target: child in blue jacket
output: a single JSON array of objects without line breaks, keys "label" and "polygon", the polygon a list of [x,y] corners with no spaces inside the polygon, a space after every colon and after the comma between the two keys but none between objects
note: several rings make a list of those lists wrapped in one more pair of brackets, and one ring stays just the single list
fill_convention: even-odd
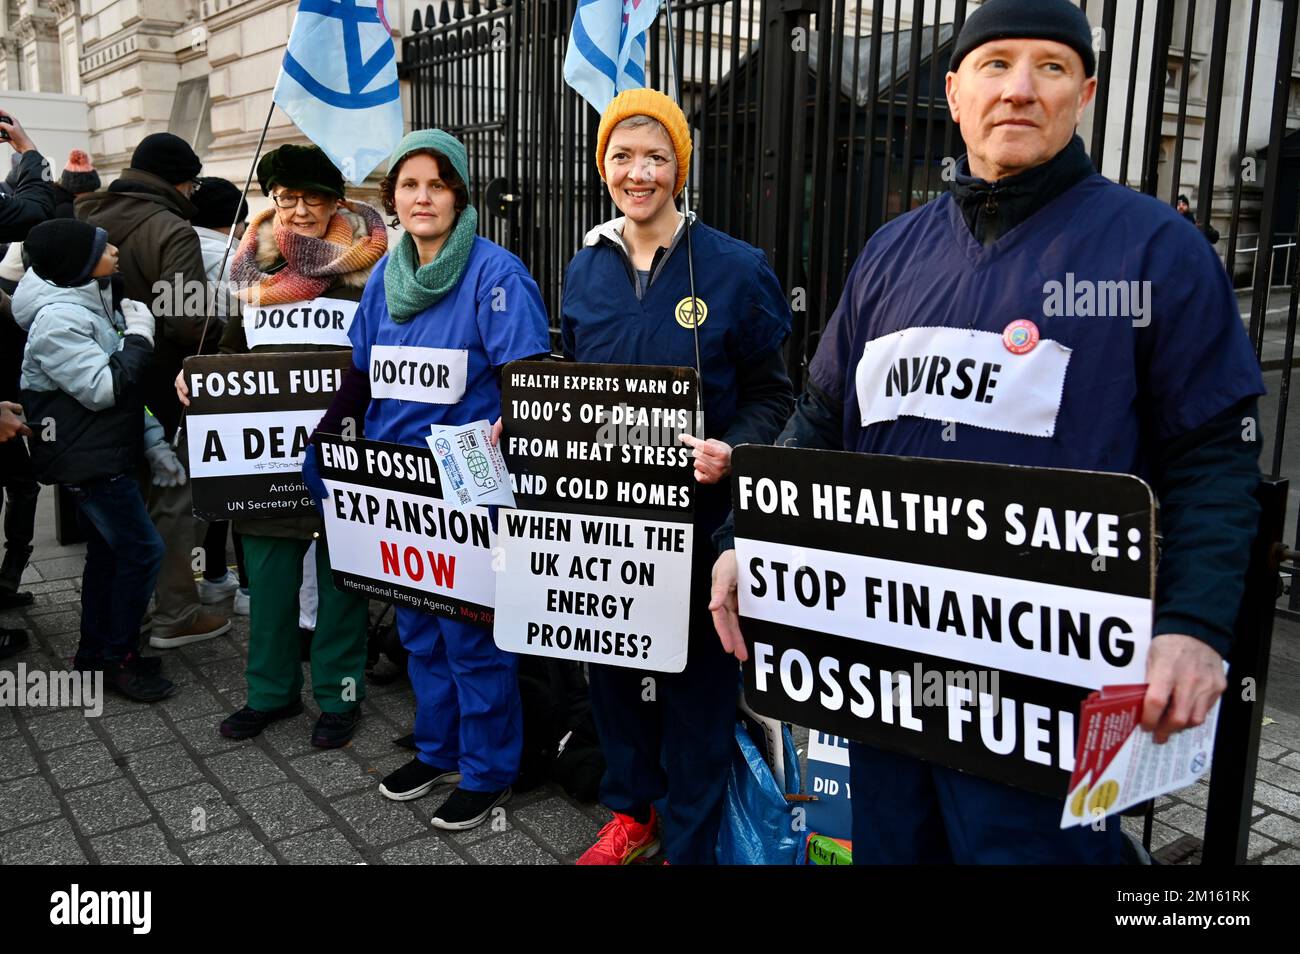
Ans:
[{"label": "child in blue jacket", "polygon": [[22,400],[32,432],[30,440],[33,470],[40,483],[65,485],[75,498],[87,540],[87,558],[83,575],[81,633],[74,668],[103,672],[107,686],[136,701],[153,702],[175,693],[175,685],[161,676],[157,659],[142,659],[137,652],[139,629],[161,566],[163,544],[149,517],[135,476],[142,456],[148,460],[155,484],[172,487],[186,480],[184,469],[165,441],[162,428],[144,408],[139,384],[153,348],[154,318],[146,306],[130,300],[117,301],[113,280],[118,250],[108,243],[106,231],[79,221],[59,219],[40,224],[29,232],[24,248],[32,264],[13,294],[13,317],[28,336],[21,371]]}]

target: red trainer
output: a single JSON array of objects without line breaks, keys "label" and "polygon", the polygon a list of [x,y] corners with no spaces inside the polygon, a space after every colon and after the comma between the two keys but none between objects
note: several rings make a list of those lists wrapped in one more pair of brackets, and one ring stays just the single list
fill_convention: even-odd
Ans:
[{"label": "red trainer", "polygon": [[596,843],[577,860],[577,865],[626,865],[640,857],[652,856],[659,850],[660,844],[657,834],[658,820],[652,806],[649,822],[642,824],[626,814],[615,813],[613,819],[600,830]]}]

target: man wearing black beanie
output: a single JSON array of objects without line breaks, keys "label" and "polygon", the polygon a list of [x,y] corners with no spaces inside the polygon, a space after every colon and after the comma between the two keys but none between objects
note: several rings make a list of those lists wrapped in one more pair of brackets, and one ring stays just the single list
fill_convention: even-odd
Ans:
[{"label": "man wearing black beanie", "polygon": [[[182,412],[173,385],[185,357],[215,348],[221,323],[211,323],[203,343],[207,295],[206,275],[199,240],[190,223],[196,211],[190,200],[203,165],[186,141],[168,132],[146,136],[134,150],[130,166],[106,190],[81,197],[75,205],[76,218],[104,229],[119,252],[119,270],[125,282],[125,297],[148,304],[156,319],[155,348],[143,382],[144,401],[172,440]],[[191,490],[188,482],[181,486],[149,489],[149,511],[168,551],[155,593],[151,646],[167,649],[219,635],[229,628],[229,620],[204,610],[193,576],[192,550],[202,538],[204,527],[193,519]],[[176,451],[185,459],[185,441],[180,441]]]},{"label": "man wearing black beanie", "polygon": [[[1159,499],[1163,541],[1150,628],[1127,634],[1123,643],[1146,666],[1142,726],[1157,742],[1206,722],[1225,688],[1224,669],[1257,520],[1258,444],[1243,437],[1243,421],[1256,419],[1263,383],[1227,274],[1209,246],[1167,204],[1115,184],[1095,171],[1075,128],[1097,90],[1090,29],[1085,15],[1069,0],[990,0],[969,16],[958,38],[946,82],[948,106],[967,146],[948,194],[891,221],[872,236],[853,267],[809,369],[807,387],[777,445],[1130,474],[1146,479]],[[956,718],[974,720],[961,745],[993,777],[981,777],[901,754],[916,745],[895,736],[896,752],[855,741],[849,748],[854,863],[1116,863],[1126,848],[1118,818],[1061,829],[1077,708],[1026,694],[992,711],[965,709]],[[719,535],[711,608],[723,647],[744,659],[748,654],[737,624],[735,552],[725,526]],[[971,660],[1017,680],[1061,671],[1026,654],[1012,613],[1012,640],[983,656],[964,638]],[[1014,760],[1056,768],[1062,797],[1049,797],[1001,784]],[[1094,631],[1093,658],[1115,656],[1116,640]],[[1061,744],[1046,752],[1049,727],[1060,727]],[[972,369],[997,386],[971,387]],[[929,369],[910,389],[907,368]]]}]

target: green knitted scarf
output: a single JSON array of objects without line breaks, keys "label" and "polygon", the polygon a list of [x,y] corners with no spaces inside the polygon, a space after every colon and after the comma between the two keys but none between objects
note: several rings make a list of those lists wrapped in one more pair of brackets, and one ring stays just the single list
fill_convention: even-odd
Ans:
[{"label": "green knitted scarf", "polygon": [[463,210],[442,248],[431,263],[420,266],[414,241],[410,233],[404,233],[389,257],[385,273],[385,289],[389,314],[396,323],[404,323],[438,302],[458,284],[465,272],[477,229],[478,216],[472,204]]}]

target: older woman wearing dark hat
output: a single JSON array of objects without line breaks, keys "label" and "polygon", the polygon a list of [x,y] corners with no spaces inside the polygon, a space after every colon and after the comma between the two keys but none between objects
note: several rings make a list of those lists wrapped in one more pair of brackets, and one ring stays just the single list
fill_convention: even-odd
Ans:
[{"label": "older woman wearing dark hat", "polygon": [[[285,145],[265,155],[257,167],[259,184],[274,206],[252,218],[230,270],[244,309],[229,319],[220,344],[223,353],[303,352],[350,349],[347,331],[371,271],[387,250],[387,232],[377,209],[345,198],[343,177],[318,146]],[[250,633],[247,704],[220,723],[223,736],[240,739],[256,736],[272,721],[300,714],[303,680],[298,629],[298,597],[304,556],[321,527],[320,517],[313,515],[236,521],[242,539],[250,588]],[[321,537],[315,553],[321,611],[311,649],[313,694],[321,711],[311,744],[326,748],[343,746],[354,734],[364,690],[367,599],[334,588],[325,538]],[[269,327],[256,321],[262,308],[325,307],[346,315],[343,329]],[[182,379],[177,380],[178,393],[187,401]]]}]

